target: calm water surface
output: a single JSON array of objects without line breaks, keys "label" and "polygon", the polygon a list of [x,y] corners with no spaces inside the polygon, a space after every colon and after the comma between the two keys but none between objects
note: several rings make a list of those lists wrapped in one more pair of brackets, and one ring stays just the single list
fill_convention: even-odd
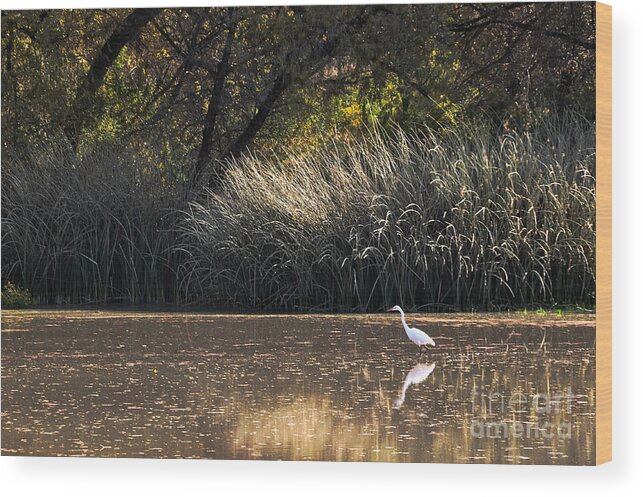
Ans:
[{"label": "calm water surface", "polygon": [[432,335],[439,346],[421,358],[402,330],[398,316],[239,316],[86,312],[33,312],[2,314],[2,455],[194,458],[420,462],[558,464],[593,464],[595,457],[595,336],[593,322],[531,322],[509,319],[408,316],[408,321]]}]

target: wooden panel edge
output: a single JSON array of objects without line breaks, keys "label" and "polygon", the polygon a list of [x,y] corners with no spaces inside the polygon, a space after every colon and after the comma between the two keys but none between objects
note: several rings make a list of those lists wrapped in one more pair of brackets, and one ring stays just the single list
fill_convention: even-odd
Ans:
[{"label": "wooden panel edge", "polygon": [[597,148],[596,227],[597,236],[596,259],[597,269],[596,310],[596,464],[601,464],[612,460],[612,219],[612,50],[612,6],[596,2],[596,144]]}]

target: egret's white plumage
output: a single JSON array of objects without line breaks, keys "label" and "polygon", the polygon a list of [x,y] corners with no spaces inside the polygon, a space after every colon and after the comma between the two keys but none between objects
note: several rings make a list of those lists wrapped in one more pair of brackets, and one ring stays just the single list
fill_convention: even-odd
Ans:
[{"label": "egret's white plumage", "polygon": [[404,311],[397,305],[387,311],[388,312],[400,312],[401,316],[401,320],[405,331],[409,339],[419,346],[421,351],[424,349],[428,349],[428,346],[435,346],[435,343],[431,337],[430,337],[424,332],[416,328],[412,328],[407,325],[405,318]]}]

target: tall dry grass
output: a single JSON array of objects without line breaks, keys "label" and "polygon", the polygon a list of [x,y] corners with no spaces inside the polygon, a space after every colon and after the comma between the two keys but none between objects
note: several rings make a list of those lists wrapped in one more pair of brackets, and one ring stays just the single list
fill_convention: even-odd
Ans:
[{"label": "tall dry grass", "polygon": [[42,303],[103,303],[108,302],[153,303],[175,300],[176,236],[175,225],[181,204],[173,182],[162,170],[122,148],[106,146],[81,159],[75,156],[68,147],[47,145],[18,155],[3,154],[2,169],[2,276],[4,281],[12,281],[31,290],[35,301]]},{"label": "tall dry grass", "polygon": [[426,128],[413,133],[372,129],[359,139],[332,143],[314,155],[302,157],[286,150],[274,156],[248,156],[233,163],[221,192],[191,205],[182,228],[181,246],[184,261],[179,270],[182,299],[221,306],[289,310],[311,309],[374,310],[394,304],[416,309],[492,309],[575,304],[593,307],[595,291],[595,128],[574,116],[540,122],[530,133],[495,132],[484,126],[465,126],[435,131]]},{"label": "tall dry grass", "polygon": [[528,133],[498,133],[485,126],[464,126],[434,131],[427,128],[413,133],[372,129],[359,138],[333,142],[313,155],[301,156],[285,149],[272,156],[248,156],[233,163],[219,194],[207,194],[187,207],[179,180],[169,171],[123,148],[104,146],[80,160],[61,145],[2,155],[2,279],[27,288],[40,303],[121,302],[137,303],[192,302],[231,308],[290,310],[374,310],[397,303],[415,309],[489,309],[559,305],[593,306],[595,293],[595,127],[572,116],[543,122]]}]

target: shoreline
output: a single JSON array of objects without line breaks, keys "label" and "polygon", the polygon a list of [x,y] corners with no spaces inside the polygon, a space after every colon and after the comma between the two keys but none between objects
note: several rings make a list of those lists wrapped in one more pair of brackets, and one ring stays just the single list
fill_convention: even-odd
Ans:
[{"label": "shoreline", "polygon": [[[367,320],[374,323],[397,321],[396,317],[386,313],[251,313],[193,310],[155,310],[135,308],[121,309],[108,308],[98,309],[74,309],[47,308],[40,309],[2,310],[0,317],[3,323],[7,320],[20,321],[26,319],[43,318],[79,320],[114,319],[160,319],[167,320],[188,319],[203,320],[224,318],[242,320],[263,319],[318,320],[329,319],[345,321],[362,321]],[[453,313],[407,313],[408,320],[413,323],[453,326],[485,326],[502,325],[564,327],[596,327],[596,314],[592,312],[567,312],[559,315],[554,312],[539,313],[538,311],[530,311],[525,314],[518,311],[500,311],[495,312]],[[3,326],[2,332],[9,332]]]}]

